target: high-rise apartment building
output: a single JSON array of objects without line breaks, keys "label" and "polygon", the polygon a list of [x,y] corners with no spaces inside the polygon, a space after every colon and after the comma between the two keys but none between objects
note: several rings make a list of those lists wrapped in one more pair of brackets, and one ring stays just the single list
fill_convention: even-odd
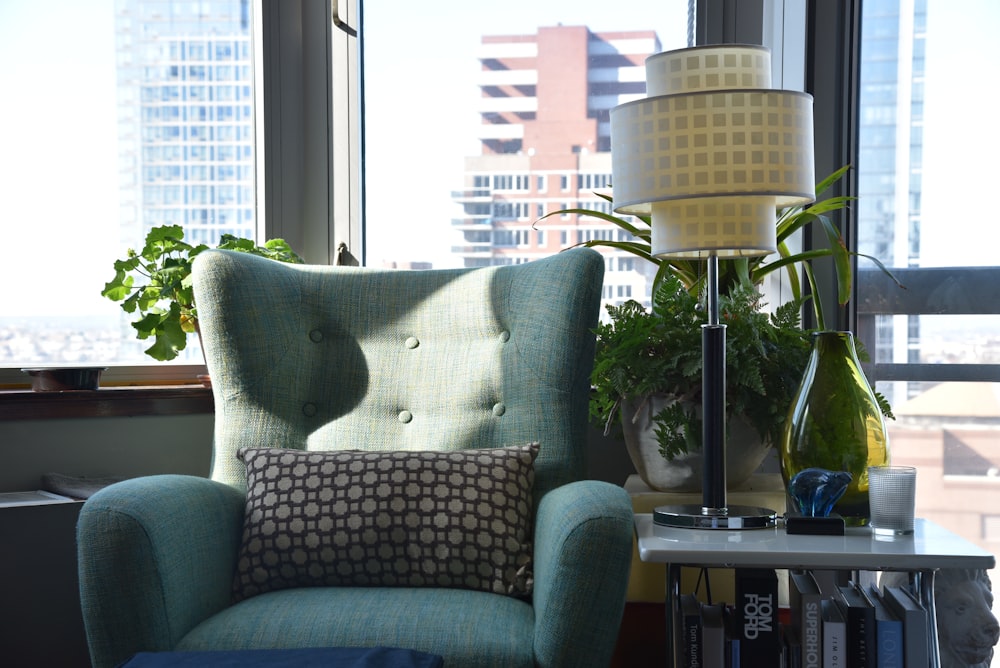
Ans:
[{"label": "high-rise apartment building", "polygon": [[[453,221],[453,228],[462,234],[462,245],[454,249],[468,267],[522,263],[593,238],[619,239],[618,228],[592,217],[571,215],[553,217],[534,225],[544,214],[575,207],[611,213],[610,205],[594,192],[611,193],[610,110],[619,104],[645,96],[645,58],[661,50],[658,38],[653,31],[592,32],[585,26],[540,27],[534,35],[483,36],[479,56],[482,68],[479,76],[481,125],[478,133],[482,154],[466,158],[463,190],[454,193],[454,201],[462,206],[463,216]],[[604,297],[606,302],[620,302],[630,298],[648,302],[650,268],[628,254],[609,252]]]},{"label": "high-rise apartment building", "polygon": [[254,131],[250,15],[249,0],[208,0],[190,3],[173,0],[120,0],[116,7],[116,48],[118,76],[119,165],[121,188],[121,239],[131,247],[140,247],[148,230],[159,225],[183,225],[188,241],[214,244],[223,233],[254,237]]},{"label": "high-rise apartment building", "polygon": [[[215,245],[223,234],[255,238],[253,75],[249,0],[207,0],[196,2],[173,0],[118,0],[115,7],[120,212],[119,236],[124,247],[140,249],[150,228],[165,225],[181,225],[188,243]],[[121,316],[117,357],[140,359],[147,342],[137,340],[127,317]],[[197,360],[201,357],[196,346],[189,346],[183,358]]]},{"label": "high-rise apartment building", "polygon": [[[920,267],[921,243],[925,59],[927,35],[927,0],[869,0],[864,6],[859,102],[860,106],[859,143],[858,249],[893,267]],[[873,358],[883,362],[920,363],[920,316],[881,317],[874,343]],[[922,383],[912,382],[885,389],[887,394],[894,402],[913,397],[927,389]]]}]

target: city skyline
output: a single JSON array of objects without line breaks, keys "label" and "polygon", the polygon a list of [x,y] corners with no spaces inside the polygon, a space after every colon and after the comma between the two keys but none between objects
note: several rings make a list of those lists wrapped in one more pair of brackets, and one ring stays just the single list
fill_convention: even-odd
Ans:
[{"label": "city skyline", "polygon": [[[387,159],[393,161],[407,133],[435,146],[435,150],[412,149],[419,161],[416,167],[402,166],[392,173],[400,179],[369,179],[369,263],[428,260],[427,247],[450,249],[451,193],[461,187],[464,158],[477,153],[479,116],[474,109],[456,123],[459,100],[474,105],[478,98],[476,49],[484,35],[535,31],[539,25],[584,24],[594,31],[651,27],[660,36],[664,50],[684,46],[687,0],[666,3],[663,15],[652,16],[628,4],[608,18],[596,2],[576,3],[568,13],[557,6],[536,7],[521,1],[509,11],[477,9],[465,3],[446,4],[448,21],[470,25],[453,40],[412,40],[419,8],[406,5],[397,12],[381,5],[365,9],[371,32],[367,113],[370,117],[369,164],[383,174]],[[117,125],[98,104],[6,105],[0,112],[5,127],[23,127],[34,117],[44,119],[51,136],[41,141],[30,132],[10,133],[5,140],[14,154],[27,156],[24,162],[3,161],[0,221],[30,221],[19,227],[19,248],[0,270],[7,285],[25,285],[0,294],[0,317],[64,315],[118,317],[119,307],[98,295],[109,275],[111,263],[123,250],[118,241]],[[31,24],[31,14],[46,25],[49,42],[28,39],[29,31],[16,31],[0,42],[0,51],[16,64],[0,74],[0,81],[10,90],[38,89],[35,79],[29,79],[15,54],[31,49],[44,79],[59,82],[61,94],[88,100],[115,98],[114,68],[99,66],[114,61],[114,11],[102,14],[98,7],[60,0],[43,8],[36,3],[4,3],[0,8],[3,26]],[[927,186],[923,198],[925,225],[921,228],[926,263],[975,264],[992,248],[993,228],[977,222],[982,218],[970,212],[970,198],[954,197],[961,190]],[[935,27],[928,41],[928,87],[940,93],[927,100],[927,124],[955,111],[941,108],[941,98],[954,102],[970,85],[975,69],[949,70],[943,54],[957,41],[963,55],[993,25],[989,19],[969,26],[954,6],[930,0],[928,12]],[[927,131],[923,179],[929,184],[945,172],[980,190],[989,170],[961,169],[969,163],[930,158],[948,135]],[[443,105],[414,105],[400,125],[397,99],[419,99],[428,79],[409,75],[436,67],[455,89],[433,89],[449,102],[447,114],[439,113]],[[948,133],[974,133],[991,104],[981,104],[967,110],[975,122],[948,125]],[[55,271],[39,271],[33,267],[40,250]],[[993,19],[999,14],[995,3],[979,2],[975,5]],[[421,45],[402,58],[400,49],[378,48],[387,44]],[[53,24],[45,19],[54,10],[66,19]],[[69,51],[72,70],[59,58]],[[35,193],[18,204],[19,192]],[[971,38],[966,41],[954,39],[963,30]],[[959,224],[969,231],[962,236],[954,232]],[[387,112],[393,127],[383,132]],[[406,216],[398,215],[400,203],[405,202]],[[977,244],[962,243],[963,237],[977,239]],[[47,175],[40,192],[38,174]],[[396,248],[382,256],[379,248]],[[379,149],[381,142],[397,151]],[[406,258],[399,249],[415,251]],[[446,150],[461,144],[461,151]]]},{"label": "city skyline", "polygon": [[[581,208],[611,213],[611,206],[594,192],[611,192],[611,144],[609,111],[614,107],[644,95],[645,59],[663,49],[653,30],[595,32],[584,26],[541,27],[529,34],[483,36],[478,58],[482,65],[478,79],[481,95],[477,100],[482,121],[475,132],[480,145],[477,154],[466,156],[462,190],[455,190],[451,198],[462,208],[450,219],[458,244],[451,249],[465,267],[520,263],[546,256],[588,239],[618,239],[622,236],[613,225],[596,218],[572,214],[536,221],[558,210]],[[652,272],[628,254],[601,249],[609,257],[604,282],[604,303],[619,304],[631,297],[647,302]]]}]

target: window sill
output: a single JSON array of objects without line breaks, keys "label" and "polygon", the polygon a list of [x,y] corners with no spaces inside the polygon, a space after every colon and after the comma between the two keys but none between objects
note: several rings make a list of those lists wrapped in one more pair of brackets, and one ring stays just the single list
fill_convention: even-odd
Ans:
[{"label": "window sill", "polygon": [[92,390],[57,392],[37,392],[29,390],[0,390],[0,421],[100,417],[122,417],[209,414],[214,413],[214,402],[211,389],[198,385],[172,385],[162,386],[115,387]]}]

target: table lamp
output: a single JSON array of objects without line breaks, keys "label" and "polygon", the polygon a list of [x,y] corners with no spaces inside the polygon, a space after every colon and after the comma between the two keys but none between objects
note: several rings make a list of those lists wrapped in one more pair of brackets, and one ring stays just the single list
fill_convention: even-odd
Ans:
[{"label": "table lamp", "polygon": [[655,523],[690,528],[744,529],[774,527],[777,513],[770,509],[745,506],[727,506],[725,462],[726,424],[726,325],[719,323],[719,259],[762,256],[776,251],[776,209],[814,202],[814,180],[812,97],[805,93],[770,89],[770,51],[762,46],[719,45],[682,49],[653,55],[646,60],[647,97],[617,106],[611,112],[613,207],[617,213],[651,216],[651,252],[658,257],[704,258],[706,262],[707,323],[702,326],[703,385],[702,420],[704,470],[702,505],[660,506],[653,511]]}]

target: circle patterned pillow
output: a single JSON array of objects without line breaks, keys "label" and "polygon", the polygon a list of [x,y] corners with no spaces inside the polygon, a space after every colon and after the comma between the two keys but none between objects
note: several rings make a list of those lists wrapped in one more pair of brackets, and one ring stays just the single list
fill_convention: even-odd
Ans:
[{"label": "circle patterned pillow", "polygon": [[312,452],[275,448],[242,448],[237,455],[247,466],[248,488],[243,537],[232,591],[236,601],[273,590],[313,586],[385,586],[466,588],[524,597],[532,591],[531,546],[534,464],[540,446],[534,443],[518,447],[453,451],[338,451]]}]

